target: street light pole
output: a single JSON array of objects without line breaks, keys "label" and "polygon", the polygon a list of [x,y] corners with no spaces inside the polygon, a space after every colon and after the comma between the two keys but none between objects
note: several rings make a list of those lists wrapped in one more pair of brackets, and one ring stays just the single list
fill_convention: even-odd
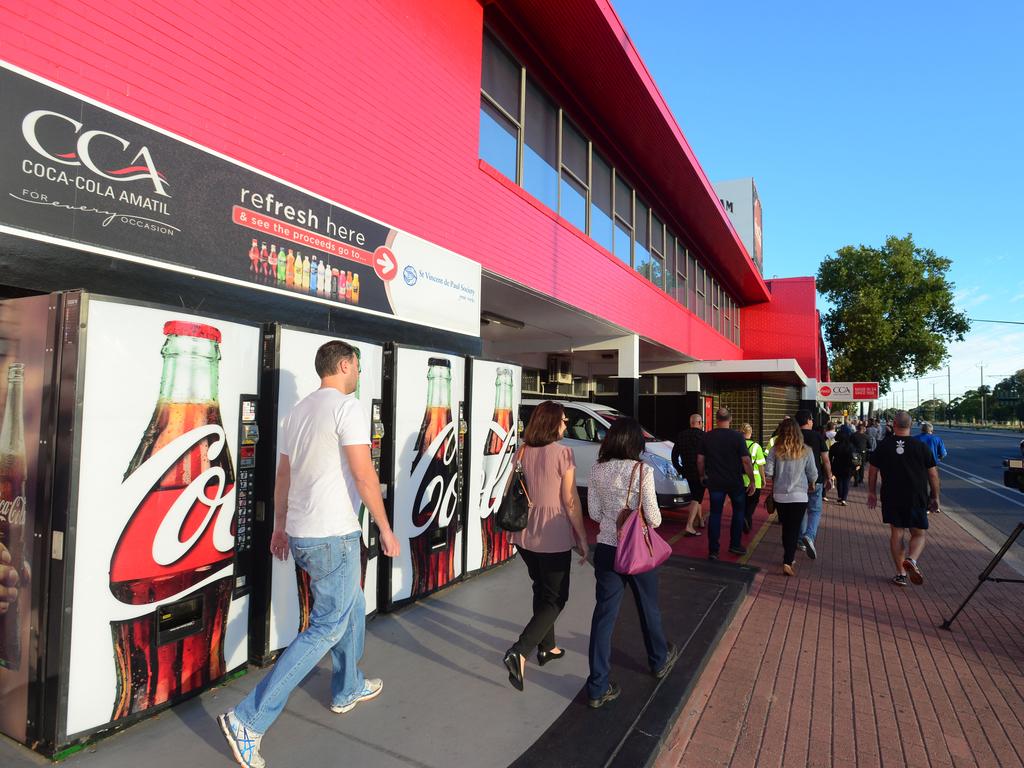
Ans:
[{"label": "street light pole", "polygon": [[947,364],[947,399],[946,404],[947,426],[951,428],[951,415],[950,411],[951,395],[951,365]]}]

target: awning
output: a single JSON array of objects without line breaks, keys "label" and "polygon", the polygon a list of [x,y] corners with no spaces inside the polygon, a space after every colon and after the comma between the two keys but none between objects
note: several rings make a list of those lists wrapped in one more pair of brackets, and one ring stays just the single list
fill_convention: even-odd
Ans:
[{"label": "awning", "polygon": [[806,386],[809,380],[796,360],[791,358],[767,359],[696,361],[674,364],[656,368],[643,370],[643,373],[658,374],[697,374],[739,380],[759,381],[765,383]]}]

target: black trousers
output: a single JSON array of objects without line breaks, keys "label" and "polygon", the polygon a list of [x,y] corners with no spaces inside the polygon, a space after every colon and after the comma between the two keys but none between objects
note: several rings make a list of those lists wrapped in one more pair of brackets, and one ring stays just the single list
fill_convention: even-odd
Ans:
[{"label": "black trousers", "polygon": [[746,496],[745,505],[745,517],[748,527],[752,525],[753,517],[758,504],[762,489],[758,488],[755,491],[753,495]]},{"label": "black trousers", "polygon": [[782,539],[784,551],[784,564],[792,564],[795,559],[795,555],[800,535],[801,525],[807,506],[807,502],[778,502],[774,503],[782,526]]},{"label": "black trousers", "polygon": [[555,621],[567,602],[570,581],[571,551],[552,553],[539,553],[520,548],[519,553],[528,570],[532,582],[533,596],[533,615],[512,649],[521,655],[527,656],[534,647],[546,651],[556,647],[554,628]]}]

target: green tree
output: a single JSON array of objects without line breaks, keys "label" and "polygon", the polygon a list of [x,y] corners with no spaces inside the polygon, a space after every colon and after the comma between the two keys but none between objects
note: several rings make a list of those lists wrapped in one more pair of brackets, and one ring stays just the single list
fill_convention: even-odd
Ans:
[{"label": "green tree", "polygon": [[831,306],[823,321],[823,329],[830,356],[832,379],[879,381],[882,393],[888,392],[892,381],[924,374],[940,366],[947,355],[948,344],[954,340],[962,340],[970,328],[968,317],[954,308],[953,284],[946,277],[951,261],[938,255],[932,250],[916,246],[910,234],[903,238],[890,236],[881,248],[866,246],[844,246],[823,261],[818,270],[817,288]]}]

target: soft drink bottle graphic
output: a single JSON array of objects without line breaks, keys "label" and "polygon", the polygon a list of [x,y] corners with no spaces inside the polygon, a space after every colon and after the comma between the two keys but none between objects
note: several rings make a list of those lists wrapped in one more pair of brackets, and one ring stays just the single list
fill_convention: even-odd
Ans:
[{"label": "soft drink bottle graphic", "polygon": [[276,278],[279,286],[285,284],[286,280],[287,262],[286,253],[283,246],[278,253]]},{"label": "soft drink bottle graphic", "polygon": [[513,390],[512,370],[508,368],[498,368],[495,381],[495,404],[491,422],[484,445],[483,482],[479,507],[481,511],[481,537],[483,549],[481,567],[487,567],[502,562],[512,555],[512,547],[509,533],[496,525],[496,512],[502,496],[516,448],[517,437],[514,427],[514,415],[512,410]]},{"label": "soft drink bottle graphic", "polygon": [[353,292],[354,288],[353,279],[353,272],[346,272],[346,301],[352,304],[353,300]]},{"label": "soft drink bottle graphic", "polygon": [[313,294],[317,293],[319,281],[319,271],[316,266],[316,262],[314,257],[308,285],[308,291]]},{"label": "soft drink bottle graphic", "polygon": [[[8,367],[8,388],[0,436],[0,541],[10,558],[9,565],[17,570],[24,580],[26,508],[27,501],[26,490],[27,472],[25,447],[23,398],[24,364],[12,362]],[[6,612],[0,615],[0,667],[18,671],[22,662],[22,606],[28,598],[27,584],[21,583],[18,600],[10,604]]]},{"label": "soft drink bottle graphic", "polygon": [[428,362],[428,392],[426,409],[415,446],[417,454],[409,472],[418,481],[411,511],[413,528],[422,531],[410,539],[412,570],[412,595],[424,594],[442,587],[454,578],[455,543],[457,538],[458,480],[458,432],[452,416],[451,399],[451,362],[443,358],[430,358]]},{"label": "soft drink bottle graphic", "polygon": [[260,268],[259,271],[261,276],[265,277],[269,274],[268,267],[268,261],[269,257],[266,243],[262,242],[259,254],[259,264]]},{"label": "soft drink bottle graphic", "polygon": [[257,238],[252,238],[251,245],[249,252],[249,261],[250,259],[249,271],[254,274],[258,274],[259,268],[259,251],[257,245]]},{"label": "soft drink bottle graphic", "polygon": [[359,275],[355,274],[353,277],[352,296],[352,304],[359,304],[360,294],[360,286]]},{"label": "soft drink bottle graphic", "polygon": [[[213,574],[230,567],[234,553],[234,472],[218,401],[221,332],[215,327],[183,320],[167,322],[164,327],[163,364],[159,396],[150,422],[124,476],[127,484],[137,471],[145,477],[150,461],[162,475],[141,496],[116,545],[110,564],[110,591],[119,601],[132,605],[153,605],[155,610],[136,619],[110,622],[118,684],[112,721],[150,708],[209,684],[225,674],[224,638],[233,582],[232,572],[185,596],[184,592]],[[157,645],[159,620],[177,609],[193,616],[197,630]],[[173,522],[167,535],[168,518]]]},{"label": "soft drink bottle graphic", "polygon": [[339,270],[336,268],[331,268],[330,297],[336,301],[338,298],[338,290]]},{"label": "soft drink bottle graphic", "polygon": [[296,266],[294,254],[292,248],[288,249],[286,264],[286,286],[291,287],[295,284]]},{"label": "soft drink bottle graphic", "polygon": [[270,278],[270,282],[274,282],[277,278],[279,273],[278,270],[278,258],[275,244],[271,244],[268,260],[268,277]]}]

